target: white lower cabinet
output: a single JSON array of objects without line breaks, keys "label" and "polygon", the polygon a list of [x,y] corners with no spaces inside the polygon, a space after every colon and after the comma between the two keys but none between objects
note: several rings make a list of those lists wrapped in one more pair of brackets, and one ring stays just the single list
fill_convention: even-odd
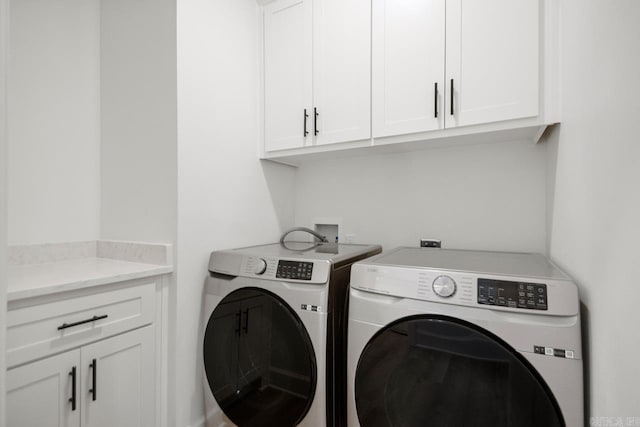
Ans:
[{"label": "white lower cabinet", "polygon": [[155,367],[153,325],[80,348],[80,357],[82,365],[81,388],[83,390],[81,410],[81,427],[143,427],[155,425],[154,414],[154,402],[155,396],[154,377]]},{"label": "white lower cabinet", "polygon": [[155,425],[154,401],[155,397],[154,375],[155,369],[154,348],[154,329],[152,325],[54,356],[9,370],[7,374],[7,401],[8,425],[14,427],[77,427],[145,427]]},{"label": "white lower cabinet", "polygon": [[[75,427],[80,426],[79,386],[80,364],[80,350],[70,351],[19,367],[7,371],[7,425],[13,427],[35,427],[39,426],[58,427]],[[75,386],[75,404],[73,403]]]},{"label": "white lower cabinet", "polygon": [[155,304],[161,295],[162,277],[154,277],[127,282],[119,282],[96,289],[89,289],[11,301],[7,313],[7,411],[8,427],[151,427],[161,425],[164,414],[157,387],[161,382],[162,353],[160,349],[162,317],[161,304]]}]

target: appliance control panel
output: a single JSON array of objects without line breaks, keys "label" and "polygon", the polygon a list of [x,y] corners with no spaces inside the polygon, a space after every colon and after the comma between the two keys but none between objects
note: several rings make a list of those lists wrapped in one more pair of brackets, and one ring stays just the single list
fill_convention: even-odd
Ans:
[{"label": "appliance control panel", "polygon": [[300,280],[310,281],[312,277],[313,267],[313,262],[300,261],[278,260],[276,274],[276,278]]},{"label": "appliance control panel", "polygon": [[350,287],[356,289],[368,292],[440,303],[467,306],[502,311],[506,311],[540,315],[577,315],[579,311],[577,288],[573,282],[547,278],[542,279],[499,275],[481,274],[461,271],[439,270],[423,268],[406,268],[393,266],[357,264],[352,267]]},{"label": "appliance control panel", "polygon": [[500,306],[512,308],[535,310],[548,310],[547,299],[547,284],[478,278],[477,281],[477,304]]},{"label": "appliance control panel", "polygon": [[312,284],[323,284],[328,281],[330,273],[330,262],[321,260],[301,260],[273,257],[264,257],[244,256],[241,262],[240,269],[236,274],[240,276],[297,283]]}]

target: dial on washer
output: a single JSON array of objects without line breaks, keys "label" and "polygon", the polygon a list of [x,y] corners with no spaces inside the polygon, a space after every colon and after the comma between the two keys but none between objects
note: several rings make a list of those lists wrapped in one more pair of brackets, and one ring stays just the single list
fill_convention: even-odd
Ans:
[{"label": "dial on washer", "polygon": [[263,259],[257,259],[255,263],[253,270],[254,274],[259,275],[261,275],[266,271],[267,265],[266,261]]},{"label": "dial on washer", "polygon": [[444,275],[442,275],[435,278],[433,282],[432,287],[434,291],[437,295],[441,297],[446,298],[450,297],[454,295],[456,291],[456,283],[452,277]]}]

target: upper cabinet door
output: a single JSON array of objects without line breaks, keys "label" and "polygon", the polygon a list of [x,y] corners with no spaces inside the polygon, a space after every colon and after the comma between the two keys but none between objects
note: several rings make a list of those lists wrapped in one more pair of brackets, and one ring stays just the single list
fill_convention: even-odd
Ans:
[{"label": "upper cabinet door", "polygon": [[435,130],[443,127],[443,101],[445,94],[444,82],[445,64],[445,0],[373,0],[373,66],[372,70],[373,84],[373,137],[379,137]]},{"label": "upper cabinet door", "polygon": [[[303,147],[306,141],[311,141],[313,120],[312,93],[312,0],[281,0],[264,7],[264,110],[265,151],[271,151]],[[309,117],[305,119],[305,110]],[[305,135],[305,120],[307,134]]]},{"label": "upper cabinet door", "polygon": [[447,0],[446,22],[447,63],[446,128],[537,116],[539,112],[539,0]]},{"label": "upper cabinet door", "polygon": [[314,0],[313,17],[314,28],[313,45],[314,53],[313,94],[316,117],[312,117],[314,125],[311,130],[315,135],[315,141],[317,145],[368,139],[371,137],[370,115],[371,79],[371,0]]}]

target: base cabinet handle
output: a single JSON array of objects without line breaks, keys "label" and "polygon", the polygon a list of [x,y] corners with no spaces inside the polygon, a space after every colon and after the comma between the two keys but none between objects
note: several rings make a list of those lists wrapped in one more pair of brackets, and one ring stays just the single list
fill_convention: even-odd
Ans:
[{"label": "base cabinet handle", "polygon": [[76,386],[77,369],[75,365],[69,373],[70,377],[71,375],[72,385],[72,394],[70,398],[69,399],[70,404],[71,402],[71,407],[72,411],[76,411],[77,394],[76,396],[77,391]]},{"label": "base cabinet handle", "polygon": [[56,328],[59,330],[62,330],[76,326],[108,318],[108,315],[104,314],[106,315],[99,315],[101,316],[94,315],[93,317],[84,320],[71,323],[64,323]]},{"label": "base cabinet handle", "polygon": [[92,387],[93,388],[89,389],[89,392],[92,396],[92,400],[95,401],[97,396],[97,361],[94,357],[91,362],[90,367],[92,371]]}]

